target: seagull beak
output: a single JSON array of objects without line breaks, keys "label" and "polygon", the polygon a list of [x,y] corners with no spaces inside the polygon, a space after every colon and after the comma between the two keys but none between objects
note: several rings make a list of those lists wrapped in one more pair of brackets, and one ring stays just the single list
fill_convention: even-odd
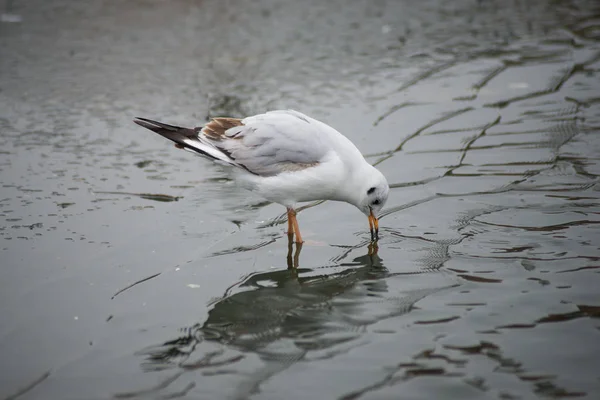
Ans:
[{"label": "seagull beak", "polygon": [[379,228],[379,223],[377,218],[373,213],[372,209],[370,209],[370,213],[368,217],[371,235],[371,239],[374,240],[378,240],[379,238],[378,234]]}]

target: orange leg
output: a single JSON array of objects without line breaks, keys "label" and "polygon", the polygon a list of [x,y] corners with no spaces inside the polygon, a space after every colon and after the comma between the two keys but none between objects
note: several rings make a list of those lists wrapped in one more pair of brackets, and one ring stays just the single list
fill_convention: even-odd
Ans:
[{"label": "orange leg", "polygon": [[288,231],[290,231],[296,235],[296,243],[303,243],[302,237],[300,233],[299,226],[296,217],[296,212],[294,209],[288,208],[288,226],[290,226],[291,225],[293,229]]},{"label": "orange leg", "polygon": [[288,236],[292,237],[294,234],[294,227],[292,221],[293,218],[291,213],[295,211],[289,207],[287,210],[287,215],[288,229],[287,234],[288,232]]},{"label": "orange leg", "polygon": [[293,270],[299,268],[299,258],[300,252],[302,248],[302,243],[296,243],[296,247],[294,252],[293,240],[293,236],[289,234],[288,239],[288,248],[287,261],[288,269]]}]

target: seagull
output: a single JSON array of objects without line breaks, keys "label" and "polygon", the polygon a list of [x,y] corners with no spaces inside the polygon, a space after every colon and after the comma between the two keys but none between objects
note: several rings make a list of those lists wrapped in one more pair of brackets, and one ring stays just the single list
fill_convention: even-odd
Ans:
[{"label": "seagull", "polygon": [[296,216],[299,203],[320,200],[342,201],[356,206],[368,218],[372,241],[379,239],[379,223],[378,216],[388,197],[389,185],[383,174],[365,160],[362,154],[350,140],[329,125],[293,110],[275,110],[241,119],[224,117],[214,118],[203,127],[187,128],[167,124],[144,118],[136,118],[133,122],[174,142],[176,147],[187,150],[221,164],[231,166],[236,184],[261,196],[267,200],[285,206],[287,210],[289,238],[299,244],[303,242]]}]

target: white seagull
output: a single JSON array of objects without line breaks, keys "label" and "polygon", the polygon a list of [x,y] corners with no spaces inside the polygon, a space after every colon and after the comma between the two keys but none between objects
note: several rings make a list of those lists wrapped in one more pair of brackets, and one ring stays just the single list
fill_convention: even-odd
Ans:
[{"label": "white seagull", "polygon": [[143,118],[136,118],[134,122],[175,142],[177,147],[188,150],[217,162],[234,167],[236,183],[272,202],[280,204],[287,208],[288,224],[288,234],[292,240],[294,233],[297,243],[303,242],[296,216],[296,209],[301,202],[320,200],[342,201],[354,205],[368,217],[372,240],[378,239],[378,215],[388,198],[389,186],[383,174],[367,162],[353,143],[335,129],[324,123],[293,110],[277,110],[241,119],[233,118],[214,118],[203,127],[185,128],[166,124]]}]

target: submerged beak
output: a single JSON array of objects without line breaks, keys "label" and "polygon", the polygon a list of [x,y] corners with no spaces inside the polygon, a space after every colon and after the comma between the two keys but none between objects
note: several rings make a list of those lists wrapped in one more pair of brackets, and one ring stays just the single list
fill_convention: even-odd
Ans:
[{"label": "submerged beak", "polygon": [[373,213],[372,209],[370,209],[370,213],[368,217],[371,235],[371,240],[375,241],[379,239],[378,233],[379,229],[379,225],[378,220]]}]

